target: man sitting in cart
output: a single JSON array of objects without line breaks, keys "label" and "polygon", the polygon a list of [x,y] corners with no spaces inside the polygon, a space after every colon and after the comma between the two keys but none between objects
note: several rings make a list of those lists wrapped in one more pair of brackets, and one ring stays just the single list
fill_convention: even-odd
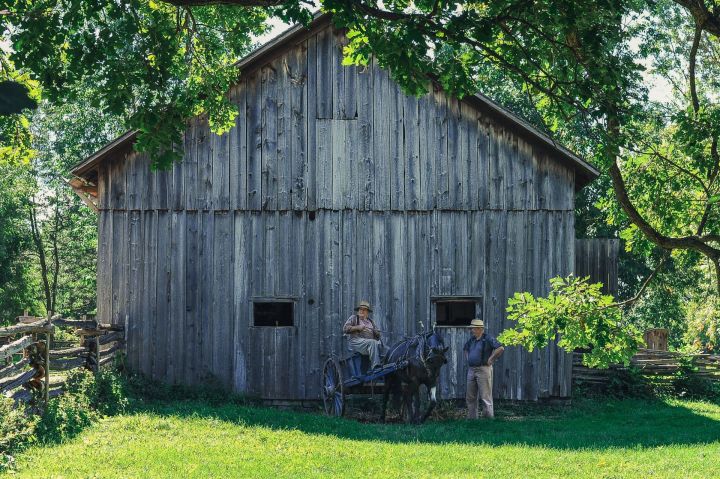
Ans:
[{"label": "man sitting in cart", "polygon": [[360,301],[358,305],[355,309],[356,314],[353,314],[345,323],[343,327],[343,332],[348,338],[350,349],[353,351],[369,357],[371,364],[371,372],[381,368],[382,366],[383,345],[380,339],[381,337],[380,331],[369,316],[372,311],[369,301]]}]

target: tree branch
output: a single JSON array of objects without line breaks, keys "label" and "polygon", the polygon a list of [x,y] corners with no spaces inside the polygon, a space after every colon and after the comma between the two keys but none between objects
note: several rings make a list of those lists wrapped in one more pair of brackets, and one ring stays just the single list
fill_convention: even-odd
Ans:
[{"label": "tree branch", "polygon": [[717,249],[705,243],[702,238],[695,235],[679,237],[671,237],[664,235],[657,230],[645,220],[629,199],[625,184],[623,178],[616,160],[611,163],[609,170],[610,177],[611,177],[616,198],[631,222],[635,224],[645,235],[651,242],[664,249],[686,249],[698,251],[711,259],[716,260],[720,259],[720,249]]},{"label": "tree branch", "polygon": [[44,247],[37,219],[35,205],[31,203],[29,213],[30,215],[31,231],[34,243],[40,260],[41,274],[45,295],[46,309],[49,314],[52,308],[50,287],[48,277],[48,271]]},{"label": "tree branch", "polygon": [[661,270],[670,254],[668,250],[663,256],[661,260],[656,267],[650,274],[646,279],[636,295],[629,299],[624,301],[613,304],[611,307],[621,307],[628,306],[632,305],[639,300],[642,295],[652,280]]},{"label": "tree branch", "polygon": [[675,3],[687,9],[694,19],[696,24],[703,30],[720,38],[720,14],[715,10],[711,12],[710,10],[703,0],[675,0]]},{"label": "tree branch", "polygon": [[699,112],[699,102],[696,87],[696,75],[695,71],[696,63],[696,57],[702,34],[702,30],[699,25],[696,24],[695,32],[693,42],[690,53],[689,62],[689,85],[692,102],[695,113]]}]

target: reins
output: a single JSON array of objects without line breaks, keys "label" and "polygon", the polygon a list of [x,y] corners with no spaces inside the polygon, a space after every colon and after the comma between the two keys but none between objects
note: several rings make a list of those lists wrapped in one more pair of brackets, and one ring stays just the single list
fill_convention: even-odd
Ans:
[{"label": "reins", "polygon": [[417,344],[417,347],[415,357],[419,359],[425,370],[429,378],[432,374],[428,362],[432,354],[432,348],[428,347],[427,350],[427,356],[425,353],[427,337],[426,339],[426,333],[421,333],[417,335],[403,340],[398,343],[386,354],[386,358],[390,358],[401,346],[406,345],[406,348],[404,352],[397,360],[398,362],[403,361],[407,361],[410,359],[410,350],[412,345]]}]

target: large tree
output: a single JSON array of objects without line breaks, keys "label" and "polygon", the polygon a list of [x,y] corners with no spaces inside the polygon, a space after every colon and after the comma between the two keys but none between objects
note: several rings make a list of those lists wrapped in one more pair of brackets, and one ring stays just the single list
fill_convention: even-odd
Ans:
[{"label": "large tree", "polygon": [[[617,223],[630,222],[624,235],[639,250],[649,254],[654,247],[669,252],[693,251],[707,259],[720,277],[720,225],[717,221],[720,115],[717,105],[717,40],[720,33],[720,6],[713,0],[643,2],[636,0],[504,0],[481,2],[430,0],[404,1],[322,0],[322,8],[333,13],[335,24],[348,29],[347,63],[363,64],[375,59],[407,92],[419,94],[427,90],[431,78],[458,97],[476,91],[485,77],[499,75],[523,95],[535,122],[594,162],[608,174],[614,200],[603,204]],[[127,127],[140,130],[136,149],[151,151],[155,166],[164,167],[178,157],[169,146],[178,139],[184,118],[207,110],[214,132],[229,128],[236,113],[224,94],[240,73],[233,63],[251,47],[253,35],[263,33],[271,16],[287,21],[309,21],[312,4],[301,0],[111,0],[91,2],[76,0],[6,0],[0,9],[5,35],[12,49],[6,54],[20,70],[38,80],[50,102],[71,102],[82,92],[90,92],[96,107],[125,119]],[[668,81],[670,95],[663,101],[650,101],[647,84],[649,72]]]}]

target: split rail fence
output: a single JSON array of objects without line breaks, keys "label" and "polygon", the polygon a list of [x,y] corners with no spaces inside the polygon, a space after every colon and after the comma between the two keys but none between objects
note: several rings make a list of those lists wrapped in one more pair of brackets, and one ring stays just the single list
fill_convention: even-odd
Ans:
[{"label": "split rail fence", "polygon": [[[642,375],[659,382],[672,380],[675,374],[682,368],[684,364],[688,364],[692,367],[688,374],[720,382],[720,355],[700,354],[684,354],[676,352],[648,349],[639,349],[630,362],[631,367],[637,368]],[[605,370],[589,368],[582,365],[582,353],[575,351],[573,359],[573,382],[580,381],[587,384],[607,384],[617,371],[627,369],[621,365],[614,365]]]},{"label": "split rail fence", "polygon": [[[65,372],[76,369],[83,368],[96,372],[103,366],[111,362],[124,347],[125,341],[124,327],[119,325],[101,324],[91,319],[68,319],[56,316],[50,319],[38,318],[31,318],[24,316],[22,322],[12,326],[0,328],[0,394],[18,401],[26,402],[36,398],[47,402],[49,398],[62,394],[65,381]],[[53,349],[52,336],[56,327],[71,327],[80,338],[78,344],[58,349]]]}]

